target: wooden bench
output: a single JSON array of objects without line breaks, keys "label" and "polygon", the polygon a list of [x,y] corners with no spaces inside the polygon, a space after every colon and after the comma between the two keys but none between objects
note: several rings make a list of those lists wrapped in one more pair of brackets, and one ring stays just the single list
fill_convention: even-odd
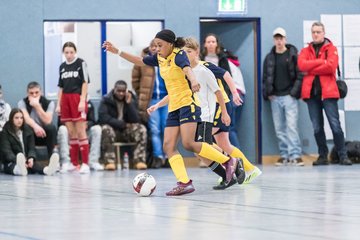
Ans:
[{"label": "wooden bench", "polygon": [[118,164],[121,164],[121,169],[123,166],[123,161],[121,159],[121,147],[126,146],[133,146],[137,143],[131,142],[116,142],[112,144],[114,145],[112,146],[114,146],[116,151],[114,152],[116,153],[115,164],[116,169],[118,169]]}]

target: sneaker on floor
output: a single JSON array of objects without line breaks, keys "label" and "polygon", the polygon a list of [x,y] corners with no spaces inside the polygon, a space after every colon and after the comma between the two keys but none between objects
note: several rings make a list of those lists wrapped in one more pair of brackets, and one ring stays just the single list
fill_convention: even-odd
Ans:
[{"label": "sneaker on floor", "polygon": [[229,187],[230,187],[238,182],[237,179],[236,175],[235,177],[234,175],[233,178],[229,181],[231,182],[224,181],[222,180],[218,185],[213,187],[214,190],[223,190]]},{"label": "sneaker on floor", "polygon": [[315,166],[324,165],[328,165],[329,163],[328,159],[326,158],[328,157],[325,157],[319,156],[317,160],[312,163],[314,167]]},{"label": "sneaker on floor", "polygon": [[235,158],[230,157],[230,158],[227,162],[223,164],[225,168],[226,172],[226,181],[229,181],[230,182],[235,172],[237,161]]},{"label": "sneaker on floor", "polygon": [[79,166],[76,166],[71,163],[63,163],[60,170],[60,173],[63,173],[72,172],[76,170],[79,170]]},{"label": "sneaker on floor", "polygon": [[90,168],[88,164],[83,163],[83,165],[82,163],[79,171],[80,174],[89,174],[90,172]]},{"label": "sneaker on floor", "polygon": [[16,164],[14,169],[13,172],[16,175],[26,176],[28,173],[26,165],[26,159],[23,153],[18,153],[16,157]]},{"label": "sneaker on floor", "polygon": [[282,166],[287,164],[287,159],[282,157],[280,157],[275,164],[277,166]]},{"label": "sneaker on floor", "polygon": [[296,166],[304,166],[304,163],[302,159],[301,158],[298,158],[291,160],[291,163]]},{"label": "sneaker on floor", "polygon": [[57,171],[59,163],[59,154],[55,152],[51,155],[49,162],[49,165],[44,168],[43,170],[44,174],[50,176],[48,175],[52,175]]},{"label": "sneaker on floor", "polygon": [[243,161],[242,159],[238,159],[237,161],[236,170],[235,168],[235,173],[237,180],[238,184],[242,184],[245,180],[246,176],[246,173],[243,166]]},{"label": "sneaker on floor", "polygon": [[262,174],[262,172],[258,167],[254,166],[254,169],[250,171],[246,172],[246,177],[244,181],[244,184],[247,184],[252,182],[258,177]]},{"label": "sneaker on floor", "polygon": [[104,170],[104,166],[97,162],[95,163],[90,164],[90,169],[92,170],[99,171],[103,171]]},{"label": "sneaker on floor", "polygon": [[135,169],[139,170],[143,170],[147,169],[147,165],[143,162],[137,162],[135,166]]},{"label": "sneaker on floor", "polygon": [[165,193],[168,196],[174,196],[186,194],[190,193],[195,191],[195,189],[192,183],[192,180],[189,181],[189,182],[185,184],[186,183],[177,182],[177,186],[170,191]]}]

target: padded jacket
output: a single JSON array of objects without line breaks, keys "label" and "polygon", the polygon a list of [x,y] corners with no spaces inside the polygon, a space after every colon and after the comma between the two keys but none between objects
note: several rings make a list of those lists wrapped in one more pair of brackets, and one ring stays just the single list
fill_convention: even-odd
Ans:
[{"label": "padded jacket", "polygon": [[302,49],[299,55],[298,60],[298,65],[300,70],[304,72],[304,77],[303,81],[301,94],[301,98],[305,100],[310,98],[311,92],[312,87],[315,76],[318,75],[320,80],[321,89],[322,95],[322,99],[334,98],[338,98],[340,97],[338,89],[336,82],[336,71],[338,64],[338,54],[337,49],[332,43],[329,39],[325,39],[325,43],[323,45],[320,49],[317,58],[312,42],[306,47]]},{"label": "padded jacket", "polygon": [[[289,49],[289,53],[288,66],[287,66],[290,77],[293,84],[290,91],[290,95],[296,98],[300,98],[302,79],[303,81],[303,74],[299,70],[297,64],[298,57],[297,52],[297,48],[290,44],[286,44],[286,48]],[[262,86],[263,98],[268,101],[268,97],[274,94],[274,89],[273,85],[275,76],[275,45],[267,55],[264,61],[263,70]]]},{"label": "padded jacket", "polygon": [[2,132],[0,134],[0,143],[1,147],[0,148],[2,160],[6,163],[7,162],[16,162],[16,155],[22,152],[28,158],[32,158],[36,159],[35,144],[35,139],[33,131],[27,124],[24,125],[23,132],[23,140],[25,153],[23,150],[20,140],[16,134],[12,131],[9,122],[7,122],[4,127]]}]

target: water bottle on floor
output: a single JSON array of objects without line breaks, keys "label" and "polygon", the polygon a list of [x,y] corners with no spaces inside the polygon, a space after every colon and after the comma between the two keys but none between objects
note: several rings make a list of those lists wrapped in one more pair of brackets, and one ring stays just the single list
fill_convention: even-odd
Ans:
[{"label": "water bottle on floor", "polygon": [[127,152],[124,153],[123,162],[123,169],[125,170],[129,170],[129,156]]}]

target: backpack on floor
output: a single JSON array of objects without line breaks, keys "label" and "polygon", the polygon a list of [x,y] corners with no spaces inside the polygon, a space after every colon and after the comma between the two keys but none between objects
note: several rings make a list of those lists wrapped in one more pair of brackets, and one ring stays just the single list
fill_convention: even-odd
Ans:
[{"label": "backpack on floor", "polygon": [[[346,151],[349,158],[353,163],[360,163],[360,141],[346,141],[345,144]],[[332,164],[336,164],[339,163],[339,157],[336,150],[335,151],[335,147],[333,147],[330,154],[330,160]]]}]

